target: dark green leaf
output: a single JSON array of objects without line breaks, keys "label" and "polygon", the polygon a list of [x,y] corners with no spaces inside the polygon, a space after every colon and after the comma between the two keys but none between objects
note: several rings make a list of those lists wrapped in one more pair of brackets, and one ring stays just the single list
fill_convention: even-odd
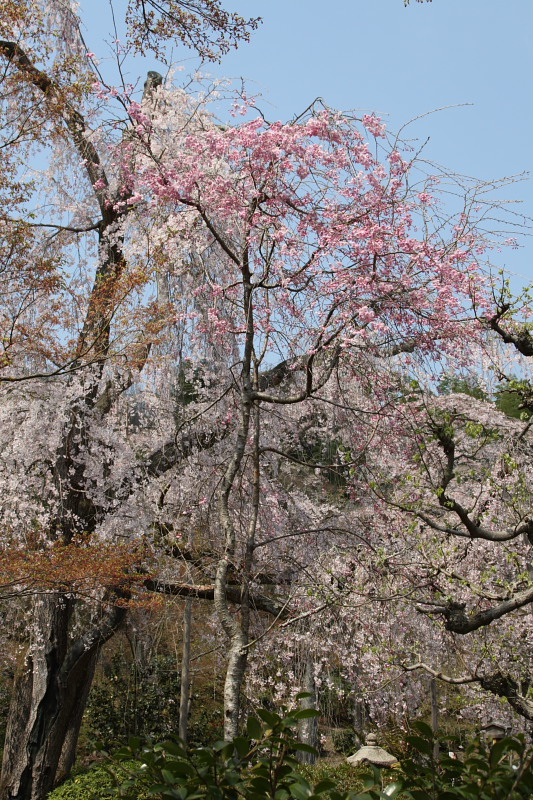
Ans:
[{"label": "dark green leaf", "polygon": [[130,749],[135,751],[140,749],[141,745],[141,740],[139,737],[131,736],[128,740],[128,746]]},{"label": "dark green leaf", "polygon": [[181,777],[185,776],[188,777],[194,775],[195,773],[194,767],[187,761],[183,760],[184,761],[172,761],[166,763],[166,769],[162,770],[161,775],[164,772],[168,772],[172,775]]},{"label": "dark green leaf", "polygon": [[281,721],[281,717],[277,714],[262,708],[257,710],[257,715],[266,723],[271,727],[275,726]]},{"label": "dark green leaf", "polygon": [[310,797],[311,793],[309,786],[304,783],[295,783],[297,784],[292,784],[289,788],[291,796],[299,800],[306,800]]},{"label": "dark green leaf", "polygon": [[431,727],[427,724],[421,721],[417,721],[413,723],[413,728],[417,730],[425,739],[433,740],[434,736]]},{"label": "dark green leaf", "polygon": [[410,788],[410,792],[412,796],[413,800],[429,800],[429,796],[427,791],[425,790],[420,790],[412,788]]},{"label": "dark green leaf", "polygon": [[262,734],[262,727],[259,721],[256,717],[250,716],[247,721],[247,732],[250,737],[257,740],[261,738]]},{"label": "dark green leaf", "polygon": [[403,784],[400,782],[394,782],[389,784],[384,788],[383,793],[386,797],[394,797],[397,793],[401,791]]},{"label": "dark green leaf", "polygon": [[290,775],[293,771],[293,767],[289,764],[284,764],[277,768],[277,774],[278,780],[282,779]]},{"label": "dark green leaf", "polygon": [[175,741],[168,740],[162,744],[162,748],[167,752],[174,756],[179,756],[183,757],[186,755],[185,750],[181,744]]},{"label": "dark green leaf", "polygon": [[264,792],[265,797],[269,796],[271,788],[271,784],[266,778],[260,777],[255,777],[250,781],[250,785],[255,789]]},{"label": "dark green leaf", "polygon": [[314,794],[320,794],[324,792],[324,791],[328,791],[335,788],[335,784],[332,780],[328,779],[324,779],[319,781],[314,788]]},{"label": "dark green leaf", "polygon": [[430,757],[432,757],[433,753],[433,747],[432,743],[421,737],[410,735],[406,737],[407,742],[418,752]]},{"label": "dark green leaf", "polygon": [[229,747],[231,750],[231,744],[232,743],[220,740],[218,741],[212,745],[211,749],[216,752],[220,752]]},{"label": "dark green leaf", "polygon": [[173,773],[166,769],[162,769],[161,774],[163,779],[167,785],[172,784],[175,782],[175,776]]},{"label": "dark green leaf", "polygon": [[293,719],[298,720],[313,718],[320,716],[320,712],[315,709],[302,709],[292,714]]},{"label": "dark green leaf", "polygon": [[296,742],[291,742],[291,747],[295,750],[310,753],[318,757],[318,751],[313,747],[304,743],[299,742],[295,741]]}]

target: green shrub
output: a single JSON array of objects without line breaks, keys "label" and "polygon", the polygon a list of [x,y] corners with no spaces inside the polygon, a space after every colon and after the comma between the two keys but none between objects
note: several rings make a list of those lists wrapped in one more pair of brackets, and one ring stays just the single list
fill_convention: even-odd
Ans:
[{"label": "green shrub", "polygon": [[[335,788],[330,780],[323,780],[312,787],[299,770],[295,754],[299,751],[317,753],[314,749],[297,741],[294,730],[302,719],[318,716],[319,712],[309,709],[292,712],[284,717],[265,709],[259,709],[256,716],[248,718],[246,735],[238,737],[232,742],[219,742],[213,746],[188,751],[179,740],[168,741],[157,745],[144,745],[137,739],[133,739],[113,757],[114,764],[122,769],[122,780],[118,782],[117,791],[120,797],[138,800],[138,779],[148,780],[152,796],[172,800],[233,800],[237,797],[249,800],[319,798]],[[133,769],[123,766],[133,760],[143,765]],[[334,791],[335,800],[342,800],[345,796]]]},{"label": "green shrub", "polygon": [[[407,736],[411,757],[403,759],[399,770],[383,772],[376,768],[354,768],[349,765],[302,767],[295,758],[296,751],[317,752],[296,740],[295,733],[299,720],[318,715],[317,711],[307,710],[292,712],[283,717],[265,709],[259,709],[256,717],[249,717],[246,735],[237,737],[233,742],[219,742],[213,746],[188,751],[178,739],[157,744],[142,744],[139,739],[133,739],[112,758],[117,771],[115,796],[137,800],[148,787],[148,796],[165,800],[327,800],[385,800],[392,797],[401,800],[523,800],[533,795],[533,749],[527,747],[523,737],[508,738],[489,747],[478,741],[468,746],[463,760],[453,759],[446,754],[435,761],[433,754],[434,741],[431,729],[423,722],[414,723],[415,734]],[[83,800],[77,797],[54,797],[53,800]]]},{"label": "green shrub", "polygon": [[487,394],[475,378],[469,376],[453,375],[449,375],[444,377],[439,381],[437,389],[439,395],[448,395],[454,393],[462,393],[477,399],[482,400],[487,399]]},{"label": "green shrub", "polygon": [[116,654],[111,660],[105,675],[92,688],[84,718],[83,739],[101,742],[105,748],[111,748],[133,735],[159,739],[177,732],[180,683],[176,670],[175,657],[157,654],[150,666],[150,671],[141,671],[135,663],[126,661],[121,654]]},{"label": "green shrub", "polygon": [[313,765],[300,765],[300,772],[311,784],[315,784],[325,780],[333,783],[337,792],[343,793],[352,792],[362,792],[364,780],[368,775],[368,770],[363,767],[356,767],[346,762],[335,764],[324,760],[320,761]]},{"label": "green shrub", "polygon": [[[47,800],[99,800],[116,796],[116,781],[110,773],[109,768],[102,766],[95,766],[88,771],[72,776],[49,794]],[[147,792],[143,790],[142,780],[139,780],[137,800],[145,800],[148,796]],[[129,762],[128,769],[138,769],[140,765]]]},{"label": "green shrub", "polygon": [[192,707],[193,711],[189,720],[188,733],[188,742],[190,747],[198,747],[207,745],[211,745],[220,740],[223,735],[223,711],[212,702],[206,707],[200,705],[204,698],[201,698],[198,703],[193,701]]},{"label": "green shrub", "polygon": [[334,750],[347,756],[352,754],[359,747],[359,739],[354,729],[350,728],[337,730],[332,733],[332,742]]},{"label": "green shrub", "polygon": [[529,381],[516,378],[512,379],[499,385],[497,389],[496,400],[496,404],[497,408],[508,416],[512,418],[527,420],[531,418],[533,410],[533,397],[531,385]]},{"label": "green shrub", "polygon": [[[522,736],[506,738],[491,746],[477,739],[468,746],[463,758],[451,758],[447,752],[435,760],[433,754],[434,738],[430,727],[423,722],[413,724],[417,734],[406,737],[411,749],[412,756],[401,763],[404,775],[397,784],[396,792],[389,795],[393,797],[410,798],[414,800],[451,800],[462,798],[474,798],[478,800],[520,800],[533,796],[533,749],[527,746]],[[453,753],[456,742],[448,740],[448,749]]]}]

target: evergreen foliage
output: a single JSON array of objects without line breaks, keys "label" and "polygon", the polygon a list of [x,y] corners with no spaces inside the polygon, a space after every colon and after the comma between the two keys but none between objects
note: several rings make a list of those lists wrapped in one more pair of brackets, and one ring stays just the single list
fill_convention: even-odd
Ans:
[{"label": "evergreen foliage", "polygon": [[321,779],[316,783],[301,774],[313,775],[317,770],[301,768],[294,755],[299,751],[309,752],[313,749],[298,741],[294,731],[299,720],[319,714],[313,709],[288,712],[283,716],[261,708],[254,717],[247,719],[246,734],[228,742],[220,742],[213,746],[189,751],[177,740],[155,744],[142,744],[139,739],[133,739],[113,756],[117,796],[132,800],[139,797],[139,787],[148,786],[150,795],[165,800],[234,800],[239,797],[248,800],[318,800],[325,797],[334,800],[377,800],[394,797],[398,800],[452,800],[459,798],[521,800],[532,795],[533,787],[533,748],[527,746],[523,737],[510,737],[489,745],[477,740],[468,747],[461,759],[453,754],[454,741],[444,743],[451,750],[435,759],[434,753],[435,741],[430,727],[421,721],[414,724],[415,733],[406,737],[410,748],[410,757],[402,761],[400,769],[385,773],[374,767],[362,768],[360,774],[362,790],[340,788],[339,783],[345,783],[345,776]]},{"label": "evergreen foliage", "polygon": [[529,381],[513,378],[499,385],[496,400],[496,404],[497,408],[509,417],[524,420],[529,420],[533,412],[533,407],[532,388]]},{"label": "evergreen foliage", "polygon": [[117,653],[110,661],[105,677],[93,686],[85,716],[85,732],[90,739],[99,741],[106,747],[115,747],[118,741],[125,741],[133,735],[155,738],[161,738],[177,732],[177,706],[179,699],[180,684],[176,669],[175,657],[159,654],[154,659],[149,670],[140,668],[135,661],[128,663]]}]

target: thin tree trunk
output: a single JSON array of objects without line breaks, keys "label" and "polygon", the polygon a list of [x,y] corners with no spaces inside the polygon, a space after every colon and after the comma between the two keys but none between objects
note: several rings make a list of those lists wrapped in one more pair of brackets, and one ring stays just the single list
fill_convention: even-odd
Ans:
[{"label": "thin tree trunk", "polygon": [[353,726],[358,738],[358,742],[360,745],[364,744],[365,738],[365,733],[367,716],[367,712],[364,700],[354,691],[353,723]]},{"label": "thin tree trunk", "polygon": [[[317,702],[316,689],[316,685],[314,673],[314,663],[311,651],[309,650],[306,657],[306,662],[302,690],[310,696],[301,699],[301,709],[311,709],[316,708]],[[300,740],[304,743],[312,747],[317,748],[318,744],[318,722],[316,717],[305,719],[300,722],[299,729]],[[298,752],[298,759],[301,763],[312,764],[316,763],[316,756],[311,753],[301,752]]]},{"label": "thin tree trunk", "polygon": [[[225,532],[226,547],[224,557],[219,561],[215,586],[215,605],[223,626],[230,639],[227,670],[224,688],[224,733],[226,741],[234,739],[239,733],[242,688],[245,676],[248,654],[250,619],[250,585],[260,501],[260,471],[259,454],[260,432],[260,408],[258,404],[254,405],[253,449],[252,454],[253,474],[250,518],[247,527],[244,558],[242,564],[240,610],[240,619],[231,615],[226,597],[227,579],[230,558],[235,556],[235,531],[229,511],[228,501],[234,479],[242,462],[252,414],[252,405],[248,399],[248,385],[242,399],[242,423],[234,456],[225,476],[219,509],[219,517]],[[249,347],[253,337],[253,315],[250,307],[247,323],[249,328]]]},{"label": "thin tree trunk", "polygon": [[179,737],[186,743],[188,734],[188,724],[190,700],[190,656],[192,613],[192,599],[188,598],[185,604],[183,623],[183,643],[180,694],[179,719]]},{"label": "thin tree trunk", "polygon": [[431,678],[430,683],[431,711],[431,725],[435,741],[433,751],[433,757],[436,762],[439,757],[439,744],[437,739],[439,726],[438,719],[438,706],[437,683],[436,678]]},{"label": "thin tree trunk", "polygon": [[[237,437],[235,451],[224,476],[219,504],[219,518],[225,541],[224,554],[218,563],[214,588],[214,603],[217,614],[229,639],[229,647],[227,659],[227,668],[224,689],[224,736],[227,741],[234,739],[238,734],[240,710],[241,690],[245,672],[247,657],[248,632],[247,628],[249,617],[246,606],[249,601],[247,591],[242,598],[241,607],[241,619],[239,620],[231,613],[226,594],[229,567],[235,556],[236,537],[234,525],[229,509],[229,497],[233,487],[233,483],[242,463],[250,424],[250,402],[243,399],[241,407],[241,428]],[[246,590],[244,575],[242,586]]]},{"label": "thin tree trunk", "polygon": [[224,690],[224,738],[229,741],[234,739],[238,736],[239,728],[241,701],[241,694],[247,663],[247,650],[248,638],[246,632],[241,630],[236,630],[231,637],[230,645],[227,658],[227,669]]}]

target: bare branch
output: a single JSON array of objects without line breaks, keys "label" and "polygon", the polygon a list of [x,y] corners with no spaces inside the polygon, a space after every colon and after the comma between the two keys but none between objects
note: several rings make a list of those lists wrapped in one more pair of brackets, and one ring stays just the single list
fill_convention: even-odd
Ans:
[{"label": "bare branch", "polygon": [[435,678],[441,680],[446,683],[454,685],[461,685],[475,682],[479,682],[480,678],[472,674],[464,675],[460,677],[452,677],[440,671],[435,670],[423,662],[417,662],[411,665],[400,665],[403,670],[407,672],[422,670],[426,672]]},{"label": "bare branch", "polygon": [[[214,584],[202,585],[194,585],[183,583],[171,583],[150,579],[144,580],[144,586],[150,591],[172,596],[189,597],[198,599],[213,600],[215,588]],[[248,599],[252,608],[265,612],[280,619],[287,619],[289,615],[286,605],[286,601],[279,601],[266,595],[251,593]],[[239,605],[242,601],[241,589],[226,585],[225,592],[226,599],[230,602]]]},{"label": "bare branch", "polygon": [[484,675],[471,674],[455,678],[435,670],[423,662],[419,662],[408,666],[401,666],[407,672],[421,669],[436,678],[446,683],[454,685],[472,683],[478,683],[485,690],[499,697],[505,698],[516,712],[526,719],[533,720],[533,702],[523,696],[519,690],[519,684],[510,675],[497,670],[491,673]]},{"label": "bare branch", "polygon": [[33,85],[41,91],[60,118],[64,120],[76,147],[84,163],[90,181],[92,185],[102,180],[104,188],[95,192],[99,203],[103,218],[107,217],[109,213],[105,205],[106,194],[109,187],[108,181],[102,166],[99,154],[87,135],[85,120],[79,111],[63,96],[60,88],[48,75],[33,64],[24,51],[16,42],[12,42],[0,40],[0,53],[4,54],[29,81]]}]

